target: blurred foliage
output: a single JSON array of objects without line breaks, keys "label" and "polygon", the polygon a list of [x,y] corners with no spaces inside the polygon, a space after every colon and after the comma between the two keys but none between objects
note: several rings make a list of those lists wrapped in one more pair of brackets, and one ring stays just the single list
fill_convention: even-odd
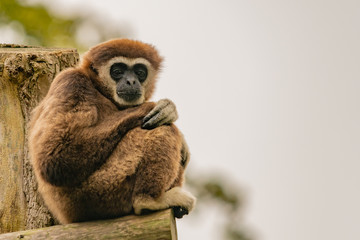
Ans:
[{"label": "blurred foliage", "polygon": [[[98,35],[97,42],[93,45],[111,38],[122,36],[121,32],[112,27],[104,28],[97,18],[92,15],[78,16],[55,16],[44,5],[32,5],[25,1],[15,0],[0,0],[0,31],[2,26],[12,26],[17,33],[23,38],[22,44],[36,45],[56,47],[67,47],[76,48],[81,52],[87,50],[90,46],[80,42],[76,37],[77,33],[84,24],[90,24],[94,31],[92,33]],[[233,240],[250,240],[251,238],[248,230],[242,225],[241,216],[244,198],[240,189],[232,184],[228,184],[222,179],[213,175],[205,177],[191,177],[187,179],[187,183],[198,198],[198,205],[209,204],[215,204],[222,207],[227,220],[224,226],[222,226],[224,239]]]},{"label": "blurred foliage", "polygon": [[242,209],[243,211],[245,197],[243,195],[243,191],[239,187],[234,184],[235,180],[230,184],[229,178],[226,182],[222,177],[218,177],[213,174],[207,176],[195,177],[187,177],[187,183],[191,189],[191,192],[194,192],[198,199],[198,207],[201,208],[203,203],[205,206],[217,204],[215,205],[221,206],[222,213],[226,216],[226,220],[224,224],[220,229],[223,229],[224,239],[233,240],[249,240],[253,239],[251,232],[246,228],[242,222]]},{"label": "blurred foliage", "polygon": [[[13,30],[24,37],[24,44],[35,45],[58,47],[69,47],[76,48],[81,52],[89,48],[90,46],[109,39],[122,36],[123,35],[118,28],[111,26],[112,21],[108,21],[91,14],[74,16],[56,16],[49,11],[45,6],[39,4],[31,5],[27,1],[11,0],[0,0],[0,26],[12,26]],[[76,36],[79,36],[79,31],[86,26],[91,26],[91,34],[97,36],[91,36],[91,38],[96,39],[96,41],[88,45],[80,42]],[[106,27],[102,22],[106,22]],[[100,23],[100,19],[104,20]]]},{"label": "blurred foliage", "polygon": [[2,0],[0,3],[1,12],[0,13],[1,24],[8,24],[14,21],[21,24],[26,34],[26,40],[32,43],[36,42],[40,45],[47,46],[51,45],[52,46],[62,45],[69,46],[77,46],[76,41],[73,37],[75,35],[76,25],[81,20],[80,18],[68,19],[64,19],[59,17],[51,16],[49,12],[42,6],[26,6],[15,0]]}]

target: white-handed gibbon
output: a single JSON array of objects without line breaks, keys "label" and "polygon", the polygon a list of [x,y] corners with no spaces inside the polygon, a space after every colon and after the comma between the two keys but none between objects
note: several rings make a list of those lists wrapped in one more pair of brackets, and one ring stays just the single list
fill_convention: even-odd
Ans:
[{"label": "white-handed gibbon", "polygon": [[161,66],[162,59],[153,46],[137,41],[126,39],[116,39],[98,45],[90,49],[84,56],[80,65],[63,71],[54,79],[46,96],[33,111],[30,126],[29,146],[32,162],[38,185],[38,189],[51,212],[61,223],[66,223],[117,217],[133,213],[139,214],[143,211],[173,208],[176,217],[181,217],[193,209],[196,199],[188,192],[182,189],[184,170],[189,157],[188,149],[182,135],[173,123],[178,118],[175,106],[170,100],[164,99],[156,103],[148,101],[153,92],[157,75]]}]

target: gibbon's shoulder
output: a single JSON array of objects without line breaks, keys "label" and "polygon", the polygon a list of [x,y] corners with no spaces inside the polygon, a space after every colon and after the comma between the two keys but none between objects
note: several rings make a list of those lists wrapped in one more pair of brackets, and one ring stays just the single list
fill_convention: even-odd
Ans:
[{"label": "gibbon's shoulder", "polygon": [[94,87],[90,79],[86,73],[82,69],[76,68],[69,68],[59,73],[55,78],[52,83],[48,92],[48,95],[51,96],[62,99],[66,99],[75,97],[78,98],[82,96],[90,95],[94,94]]},{"label": "gibbon's shoulder", "polygon": [[91,82],[90,81],[89,77],[85,74],[85,72],[78,68],[68,68],[57,75],[53,81],[50,87],[49,92],[56,91],[56,92],[64,94],[65,92],[74,90],[79,87],[87,85]]},{"label": "gibbon's shoulder", "polygon": [[46,105],[54,111],[64,112],[72,111],[78,108],[83,105],[92,105],[95,103],[98,96],[98,93],[87,74],[81,69],[77,68],[69,68],[59,73],[55,78],[51,84],[47,95],[42,102],[42,105]]}]

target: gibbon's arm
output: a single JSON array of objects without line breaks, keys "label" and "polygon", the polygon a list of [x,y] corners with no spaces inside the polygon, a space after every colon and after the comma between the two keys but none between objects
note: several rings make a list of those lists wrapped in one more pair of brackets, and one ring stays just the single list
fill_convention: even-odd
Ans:
[{"label": "gibbon's arm", "polygon": [[139,106],[120,111],[113,111],[111,114],[101,115],[99,113],[102,106],[99,99],[93,97],[96,96],[101,97],[95,89],[91,88],[91,82],[83,75],[76,72],[69,72],[61,75],[61,81],[55,82],[50,90],[46,100],[39,109],[40,113],[35,113],[38,117],[32,134],[36,136],[31,139],[38,164],[38,168],[43,179],[52,184],[58,186],[72,186],[80,183],[101,166],[127,131],[141,125],[144,117],[154,108],[155,104],[148,102]]}]

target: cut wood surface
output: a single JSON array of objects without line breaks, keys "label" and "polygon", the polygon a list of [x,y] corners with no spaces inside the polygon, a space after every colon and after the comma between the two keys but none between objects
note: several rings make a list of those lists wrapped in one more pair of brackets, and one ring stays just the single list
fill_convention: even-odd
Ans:
[{"label": "cut wood surface", "polygon": [[137,240],[143,239],[150,240],[160,240],[177,239],[177,233],[175,221],[172,210],[169,209],[146,215],[138,216],[131,215],[120,218],[107,220],[59,225],[45,228],[9,233],[0,235],[0,240],[23,239],[74,239],[117,239],[128,240],[132,239]]},{"label": "cut wood surface", "polygon": [[0,44],[0,233],[43,227],[53,225],[54,221],[47,209],[42,202],[41,198],[37,192],[37,187],[30,163],[27,146],[27,126],[30,116],[32,110],[46,94],[52,81],[57,73],[66,68],[76,65],[79,59],[79,55],[75,49],[45,48],[8,44]]}]

